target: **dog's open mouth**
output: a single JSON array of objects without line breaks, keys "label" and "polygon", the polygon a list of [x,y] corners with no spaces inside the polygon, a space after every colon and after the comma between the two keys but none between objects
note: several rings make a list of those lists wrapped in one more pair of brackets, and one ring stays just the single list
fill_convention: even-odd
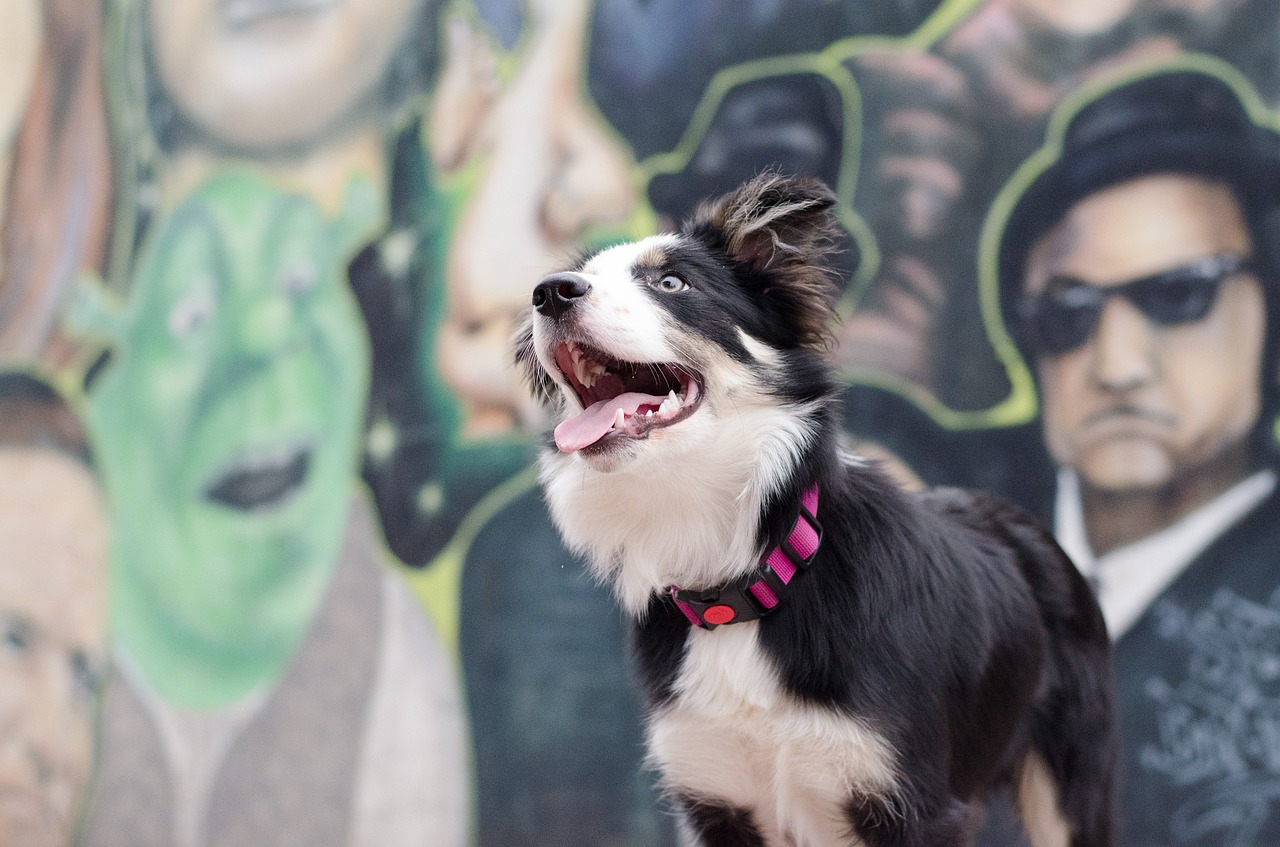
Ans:
[{"label": "dog's open mouth", "polygon": [[582,413],[559,424],[555,430],[555,441],[560,451],[573,452],[601,444],[610,436],[639,439],[648,437],[651,431],[678,423],[693,413],[701,401],[701,391],[697,376],[678,364],[623,362],[573,341],[559,344],[554,355],[556,364],[574,390],[584,409]]}]

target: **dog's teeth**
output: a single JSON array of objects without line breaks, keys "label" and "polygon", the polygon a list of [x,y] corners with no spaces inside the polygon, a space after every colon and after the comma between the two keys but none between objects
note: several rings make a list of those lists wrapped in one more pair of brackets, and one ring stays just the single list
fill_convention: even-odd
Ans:
[{"label": "dog's teeth", "polygon": [[569,348],[575,378],[585,388],[592,388],[608,371],[605,365],[591,358],[578,346],[570,341]]},{"label": "dog's teeth", "polygon": [[573,359],[573,364],[576,376],[579,382],[585,387],[590,388],[594,384],[595,379],[591,372],[591,366],[580,354]]},{"label": "dog's teeth", "polygon": [[663,401],[659,409],[659,414],[669,414],[679,410],[681,407],[681,403],[674,391],[671,391]]},{"label": "dog's teeth", "polygon": [[624,411],[618,408],[615,418],[613,426],[615,430],[621,430],[625,428],[625,423],[626,417]]}]

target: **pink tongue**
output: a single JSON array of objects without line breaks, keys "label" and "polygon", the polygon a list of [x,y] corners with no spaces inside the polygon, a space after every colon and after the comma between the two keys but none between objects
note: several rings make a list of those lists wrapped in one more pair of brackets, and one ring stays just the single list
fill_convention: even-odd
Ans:
[{"label": "pink tongue", "polygon": [[562,452],[574,452],[597,442],[611,431],[619,409],[632,416],[643,405],[659,406],[665,398],[639,393],[626,393],[614,398],[597,402],[575,417],[564,421],[555,428],[554,435],[557,446]]}]

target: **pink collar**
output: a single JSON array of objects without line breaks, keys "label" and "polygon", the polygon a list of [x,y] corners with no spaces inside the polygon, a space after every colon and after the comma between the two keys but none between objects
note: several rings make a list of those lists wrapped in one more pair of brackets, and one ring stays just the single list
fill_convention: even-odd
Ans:
[{"label": "pink collar", "polygon": [[670,586],[669,593],[676,605],[694,626],[710,629],[720,625],[758,619],[773,611],[780,603],[794,577],[811,564],[821,543],[822,529],[816,518],[818,503],[818,488],[815,483],[802,497],[800,513],[791,532],[781,545],[772,549],[761,561],[758,569],[722,587],[701,591],[692,591]]}]

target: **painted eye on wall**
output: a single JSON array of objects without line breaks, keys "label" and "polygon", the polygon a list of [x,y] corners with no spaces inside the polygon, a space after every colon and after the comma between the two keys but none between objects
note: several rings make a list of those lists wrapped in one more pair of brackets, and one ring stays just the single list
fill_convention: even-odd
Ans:
[{"label": "painted eye on wall", "polygon": [[101,664],[84,651],[74,651],[70,657],[70,670],[78,698],[84,703],[92,704],[97,693],[101,686],[103,678]]},{"label": "painted eye on wall", "polygon": [[281,287],[287,294],[298,295],[303,294],[315,288],[318,280],[318,274],[314,266],[309,264],[299,264],[286,269],[281,276]]},{"label": "painted eye on wall", "polygon": [[14,655],[23,655],[30,651],[34,635],[30,624],[23,620],[15,618],[0,618],[0,647]]},{"label": "painted eye on wall", "polygon": [[663,293],[678,293],[687,290],[689,287],[685,281],[674,275],[666,275],[651,285],[657,290]]},{"label": "painted eye on wall", "polygon": [[202,329],[210,323],[216,310],[216,304],[212,294],[206,291],[195,291],[182,298],[170,311],[167,322],[168,331],[176,338],[188,337]]}]

